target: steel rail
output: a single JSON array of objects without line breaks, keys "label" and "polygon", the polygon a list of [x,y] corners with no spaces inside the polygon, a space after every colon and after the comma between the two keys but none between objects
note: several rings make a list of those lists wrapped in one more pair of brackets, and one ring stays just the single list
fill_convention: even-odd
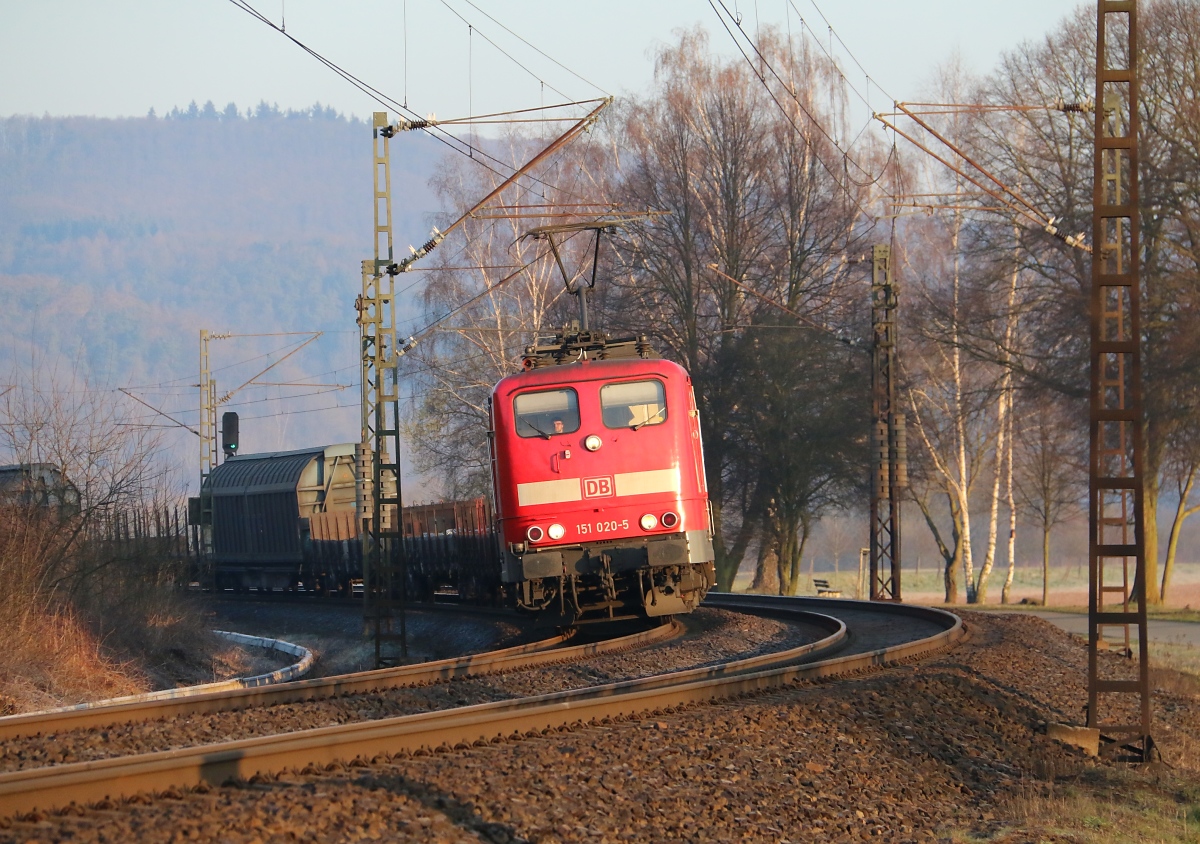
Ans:
[{"label": "steel rail", "polygon": [[[285,735],[261,737],[214,745],[0,774],[0,816],[173,788],[185,788],[325,765],[366,762],[393,754],[444,749],[460,749],[607,720],[634,717],[687,706],[701,705],[782,687],[795,682],[888,665],[955,645],[965,634],[961,619],[945,611],[907,606],[820,599],[826,609],[847,605],[867,607],[881,613],[922,618],[943,628],[938,634],[896,645],[804,664],[737,672],[736,663],[583,689],[373,721],[314,729]],[[811,602],[794,600],[797,615],[806,614],[809,621],[837,627],[838,633],[800,648],[809,654],[831,643],[845,641],[846,629],[840,621],[803,613]],[[756,600],[743,602],[721,596],[712,602],[733,609],[787,612],[786,602]]]},{"label": "steel rail", "polygon": [[607,641],[567,647],[558,647],[571,636],[562,634],[539,641],[500,650],[404,666],[242,689],[213,691],[186,697],[121,703],[105,706],[0,717],[0,740],[39,733],[45,734],[163,718],[212,713],[326,699],[347,694],[361,694],[379,690],[420,685],[589,657],[657,643],[683,633],[676,622]]}]

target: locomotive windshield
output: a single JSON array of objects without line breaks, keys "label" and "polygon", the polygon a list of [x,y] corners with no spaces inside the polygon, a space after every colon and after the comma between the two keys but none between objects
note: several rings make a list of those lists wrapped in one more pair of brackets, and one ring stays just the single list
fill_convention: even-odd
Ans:
[{"label": "locomotive windshield", "polygon": [[600,394],[603,422],[607,428],[631,427],[635,429],[648,425],[663,424],[666,420],[665,390],[662,383],[656,380],[640,381],[609,384],[601,387]]},{"label": "locomotive windshield", "polygon": [[541,436],[548,439],[555,433],[571,433],[579,430],[580,422],[577,393],[572,389],[563,389],[519,394],[514,401],[517,436],[528,438]]}]

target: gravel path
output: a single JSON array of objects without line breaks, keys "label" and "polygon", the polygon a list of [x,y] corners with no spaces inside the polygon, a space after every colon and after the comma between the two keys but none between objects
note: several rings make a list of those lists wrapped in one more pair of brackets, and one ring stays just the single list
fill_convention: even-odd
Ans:
[{"label": "gravel path", "polygon": [[[663,646],[598,657],[572,663],[411,688],[400,688],[365,694],[353,694],[325,700],[152,721],[9,740],[0,748],[0,771],[17,770],[180,748],[423,712],[584,687],[713,664],[735,658],[798,646],[823,635],[808,627],[726,611],[701,608],[684,621],[690,633]],[[464,653],[487,638],[477,620],[427,614],[414,619],[413,628],[427,631],[431,640],[447,641],[467,629],[475,638],[454,640],[463,644],[448,648],[453,653]],[[340,612],[324,620],[322,624],[337,624]],[[599,636],[599,627],[584,631]]]},{"label": "gravel path", "polygon": [[[0,841],[178,841],[265,842],[288,841],[552,842],[685,841],[943,841],[968,833],[1006,842],[1078,840],[1038,830],[1012,835],[1003,832],[1021,804],[1072,782],[1091,782],[1101,789],[1130,784],[1131,773],[1052,741],[1039,732],[1046,720],[1076,720],[1086,689],[1086,648],[1040,619],[966,614],[972,637],[957,649],[927,661],[839,682],[804,684],[765,696],[467,751],[429,755],[182,794],[141,805],[53,814],[14,824],[0,820]],[[1200,795],[1200,696],[1194,691],[1157,694],[1155,736],[1179,780]]]}]

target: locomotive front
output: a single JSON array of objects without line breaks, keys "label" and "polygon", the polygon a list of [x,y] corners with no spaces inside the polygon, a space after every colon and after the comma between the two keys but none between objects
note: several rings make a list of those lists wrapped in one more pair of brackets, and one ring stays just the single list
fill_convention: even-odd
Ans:
[{"label": "locomotive front", "polygon": [[493,477],[503,563],[502,580],[514,586],[518,607],[571,621],[617,617],[638,613],[655,617],[693,610],[716,581],[699,418],[689,376],[680,366],[666,360],[641,358],[589,360],[582,354],[577,362],[540,367],[504,378],[493,390],[491,404]]}]

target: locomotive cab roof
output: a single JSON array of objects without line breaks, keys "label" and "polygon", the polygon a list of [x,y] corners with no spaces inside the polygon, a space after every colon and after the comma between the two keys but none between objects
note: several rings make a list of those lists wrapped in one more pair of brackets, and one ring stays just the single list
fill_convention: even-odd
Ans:
[{"label": "locomotive cab roof", "polygon": [[538,368],[509,375],[499,381],[493,389],[493,394],[497,396],[528,387],[545,386],[576,382],[591,381],[655,374],[668,379],[687,378],[687,371],[677,364],[663,358],[641,359],[632,358],[601,360],[587,360],[556,366]]}]

